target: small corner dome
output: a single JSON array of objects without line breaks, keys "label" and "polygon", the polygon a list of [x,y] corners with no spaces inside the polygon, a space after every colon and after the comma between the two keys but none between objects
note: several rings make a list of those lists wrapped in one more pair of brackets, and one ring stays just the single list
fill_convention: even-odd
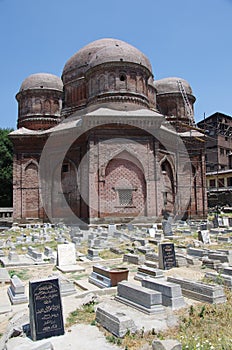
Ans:
[{"label": "small corner dome", "polygon": [[68,60],[64,67],[63,72],[63,76],[74,69],[81,69],[87,71],[88,69],[103,63],[112,62],[130,62],[142,65],[152,72],[152,68],[149,59],[139,50],[133,46],[123,41],[115,39],[110,38],[106,38],[97,40],[87,45],[81,49]]},{"label": "small corner dome", "polygon": [[20,92],[27,90],[38,89],[45,89],[63,91],[63,83],[61,79],[57,76],[52,74],[46,73],[37,73],[31,75],[25,79],[21,85],[20,90]]},{"label": "small corner dome", "polygon": [[179,93],[180,91],[179,87],[178,82],[181,82],[186,92],[186,93],[192,95],[193,93],[190,84],[185,80],[181,78],[177,77],[168,77],[170,78],[166,78],[158,80],[154,82],[154,85],[157,91],[157,95],[161,94],[170,93]]}]

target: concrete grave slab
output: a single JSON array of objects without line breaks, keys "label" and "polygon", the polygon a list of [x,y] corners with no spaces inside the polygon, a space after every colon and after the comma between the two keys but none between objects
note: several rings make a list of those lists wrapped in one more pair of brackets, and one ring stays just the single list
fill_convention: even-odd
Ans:
[{"label": "concrete grave slab", "polygon": [[118,312],[118,308],[111,308],[113,307],[106,303],[102,303],[97,307],[96,312],[96,321],[99,323],[110,332],[117,337],[124,337],[127,332],[130,331],[133,335],[137,329],[133,320],[124,313],[122,312]]},{"label": "concrete grave slab", "polygon": [[8,295],[12,304],[17,304],[26,303],[28,302],[28,298],[25,293],[25,286],[19,278],[18,276],[14,275],[11,279],[11,286],[7,289]]},{"label": "concrete grave slab", "polygon": [[222,303],[226,301],[226,298],[223,287],[218,285],[211,285],[204,283],[190,280],[179,277],[178,278],[174,277],[168,277],[167,279],[171,282],[179,285],[181,288],[183,295],[188,298],[197,300],[202,302],[215,303]]},{"label": "concrete grave slab", "polygon": [[143,256],[130,253],[126,254],[124,254],[123,258],[123,262],[126,262],[131,263],[137,265],[143,264],[145,260],[145,257]]},{"label": "concrete grave slab", "polygon": [[161,304],[162,302],[162,298],[161,293],[127,281],[123,281],[118,284],[117,295],[114,299],[134,308],[144,313],[149,314],[154,314],[164,312],[164,309]]},{"label": "concrete grave slab", "polygon": [[9,299],[7,291],[7,288],[1,288],[0,291],[0,314],[4,314],[12,311],[12,305]]},{"label": "concrete grave slab", "polygon": [[182,293],[180,286],[177,284],[166,280],[161,278],[160,279],[156,279],[149,277],[147,277],[141,281],[143,287],[151,289],[160,292],[162,296],[162,305],[169,307],[171,307],[173,310],[181,308],[186,306]]},{"label": "concrete grave slab", "polygon": [[10,283],[11,281],[11,279],[7,269],[5,268],[0,268],[0,283]]},{"label": "concrete grave slab", "polygon": [[163,270],[162,270],[155,268],[144,265],[138,267],[138,271],[135,276],[134,279],[140,281],[146,277],[159,278],[164,278]]},{"label": "concrete grave slab", "polygon": [[206,272],[205,274],[205,278],[208,278],[212,280],[217,283],[219,283],[219,282],[224,285],[231,289],[232,289],[232,276],[231,276],[224,274],[220,274],[216,272]]}]

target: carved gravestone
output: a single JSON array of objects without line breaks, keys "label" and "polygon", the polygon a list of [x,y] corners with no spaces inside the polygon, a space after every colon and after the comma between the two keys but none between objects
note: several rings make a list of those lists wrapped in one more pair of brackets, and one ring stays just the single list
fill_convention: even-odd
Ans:
[{"label": "carved gravestone", "polygon": [[76,250],[75,245],[74,243],[70,243],[68,244],[59,244],[57,247],[57,266],[75,265],[76,263]]},{"label": "carved gravestone", "polygon": [[64,334],[64,329],[62,307],[59,283],[58,278],[52,278],[50,279],[34,281],[29,283],[29,299],[30,321],[31,336],[33,340],[39,340],[50,337]]},{"label": "carved gravestone", "polygon": [[174,244],[172,243],[162,243],[160,244],[159,245],[159,268],[165,270],[170,269],[174,267],[176,267],[176,259],[175,255]]}]

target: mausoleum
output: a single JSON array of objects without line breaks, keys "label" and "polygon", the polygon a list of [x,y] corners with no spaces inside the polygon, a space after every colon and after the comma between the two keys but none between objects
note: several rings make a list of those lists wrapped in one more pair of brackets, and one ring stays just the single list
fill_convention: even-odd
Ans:
[{"label": "mausoleum", "polygon": [[17,130],[10,134],[14,147],[14,221],[23,223],[33,221],[79,223],[111,223],[135,221],[140,222],[152,222],[163,215],[163,211],[171,213],[178,218],[205,217],[207,212],[205,182],[204,136],[194,125],[194,106],[195,98],[188,82],[182,78],[174,77],[155,80],[150,61],[141,51],[129,44],[120,40],[107,38],[95,41],[82,48],[69,59],[64,66],[61,78],[47,73],[32,74],[23,81],[16,97],[18,104],[18,117]]}]

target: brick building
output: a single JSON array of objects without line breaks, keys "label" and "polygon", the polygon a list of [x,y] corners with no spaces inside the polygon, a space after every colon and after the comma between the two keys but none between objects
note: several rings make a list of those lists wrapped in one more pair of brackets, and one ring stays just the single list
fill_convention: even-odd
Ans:
[{"label": "brick building", "polygon": [[198,123],[198,127],[202,129],[207,136],[207,140],[205,144],[206,172],[207,193],[208,203],[208,207],[215,207],[232,206],[232,120],[231,116],[218,112],[216,112]]},{"label": "brick building", "polygon": [[167,211],[179,218],[196,217],[204,217],[207,212],[205,189],[205,171],[203,139],[204,135],[194,128],[193,105],[195,101],[190,85],[182,78],[167,78],[155,81],[149,59],[136,48],[122,41],[114,39],[101,39],[89,44],[77,52],[65,64],[61,78],[47,73],[33,74],[24,80],[16,97],[18,104],[18,129],[10,134],[14,147],[14,220],[18,222],[41,221],[61,221],[77,223],[83,222],[92,223],[140,221],[153,221],[162,216],[163,211]]},{"label": "brick building", "polygon": [[207,135],[207,141],[205,145],[206,153],[206,172],[222,170],[227,170],[232,168],[232,157],[231,159],[232,151],[232,117],[219,112],[216,112],[198,123],[198,127],[204,130]]}]

